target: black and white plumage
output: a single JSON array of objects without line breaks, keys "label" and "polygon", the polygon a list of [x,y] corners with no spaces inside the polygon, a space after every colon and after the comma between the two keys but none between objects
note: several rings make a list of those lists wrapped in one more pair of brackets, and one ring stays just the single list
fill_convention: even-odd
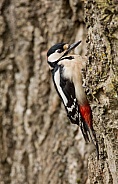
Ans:
[{"label": "black and white plumage", "polygon": [[69,52],[80,44],[80,40],[79,42],[69,45],[65,43],[59,43],[51,47],[47,53],[47,61],[51,70],[52,74],[53,81],[58,94],[62,100],[66,110],[68,118],[69,118],[71,122],[80,126],[81,130],[86,141],[86,142],[90,142],[90,140],[92,140],[96,148],[97,152],[97,157],[99,157],[98,145],[95,132],[93,128],[92,121],[92,112],[90,106],[86,97],[86,95],[82,86],[82,79],[81,72],[82,68],[84,68],[86,64],[86,60],[85,58],[78,55],[69,55]]},{"label": "black and white plumage", "polygon": [[73,82],[72,82],[66,78],[65,78],[63,74],[64,67],[63,65],[59,65],[57,66],[56,66],[54,70],[52,70],[53,77],[53,81],[56,89],[64,104],[65,108],[67,112],[67,116],[68,116],[72,123],[77,124],[79,125],[79,121],[78,123],[79,117],[79,113],[78,104],[75,94],[75,90]]}]

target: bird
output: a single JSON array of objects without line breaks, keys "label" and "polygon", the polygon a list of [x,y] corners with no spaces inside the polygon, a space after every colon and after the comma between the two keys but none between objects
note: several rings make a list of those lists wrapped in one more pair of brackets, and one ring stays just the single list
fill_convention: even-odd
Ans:
[{"label": "bird", "polygon": [[92,111],[88,101],[87,96],[82,85],[82,69],[85,68],[86,64],[86,58],[76,54],[70,54],[70,52],[78,46],[81,42],[82,41],[79,41],[72,44],[65,43],[61,42],[54,45],[48,50],[47,55],[47,62],[51,71],[52,75],[53,82],[57,92],[63,103],[64,104],[67,115],[67,116],[71,122],[71,123],[76,124],[79,126],[82,132],[84,138],[87,143],[91,142],[95,145],[97,155],[97,159],[99,159],[99,149],[98,142],[97,140],[95,131],[93,127],[93,122]]}]

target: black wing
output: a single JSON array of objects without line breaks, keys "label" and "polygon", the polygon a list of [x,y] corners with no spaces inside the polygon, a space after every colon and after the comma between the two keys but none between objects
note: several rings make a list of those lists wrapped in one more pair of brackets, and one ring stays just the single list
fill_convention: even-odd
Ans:
[{"label": "black wing", "polygon": [[52,72],[53,81],[58,94],[62,100],[66,110],[68,118],[69,118],[72,123],[79,125],[79,107],[75,94],[75,90],[73,82],[72,82],[64,77],[63,74],[63,66],[61,65],[56,65],[56,66]]},{"label": "black wing", "polygon": [[75,88],[73,82],[72,82],[68,79],[66,79],[63,75],[63,66],[60,66],[60,85],[63,90],[64,93],[67,99],[67,104],[64,104],[67,114],[68,117],[72,123],[79,125],[79,115],[80,117],[79,108],[78,101],[77,101],[75,93]]}]

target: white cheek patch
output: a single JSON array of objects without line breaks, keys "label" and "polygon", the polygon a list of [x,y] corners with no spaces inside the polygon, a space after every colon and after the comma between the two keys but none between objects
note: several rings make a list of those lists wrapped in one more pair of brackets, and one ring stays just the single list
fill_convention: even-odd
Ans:
[{"label": "white cheek patch", "polygon": [[55,53],[51,54],[48,58],[48,61],[51,62],[57,61],[61,56],[61,54],[59,53]]},{"label": "white cheek patch", "polygon": [[58,91],[59,93],[60,94],[65,106],[67,105],[67,101],[68,102],[66,97],[60,85],[60,76],[59,69],[55,72],[54,79],[55,83]]}]

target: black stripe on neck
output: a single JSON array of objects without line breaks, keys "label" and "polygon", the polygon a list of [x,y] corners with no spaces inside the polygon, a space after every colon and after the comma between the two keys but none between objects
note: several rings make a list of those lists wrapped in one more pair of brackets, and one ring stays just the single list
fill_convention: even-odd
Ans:
[{"label": "black stripe on neck", "polygon": [[66,59],[71,60],[75,58],[72,56],[65,56],[67,57],[63,57],[59,60],[63,60]]},{"label": "black stripe on neck", "polygon": [[55,67],[58,63],[60,61],[66,59],[71,60],[75,58],[72,56],[68,56],[66,57],[61,57],[63,58],[56,60],[58,61],[50,62],[48,60],[48,64],[53,68],[55,68]]},{"label": "black stripe on neck", "polygon": [[55,67],[59,61],[51,62],[48,61],[48,63],[52,68],[56,68]]}]

